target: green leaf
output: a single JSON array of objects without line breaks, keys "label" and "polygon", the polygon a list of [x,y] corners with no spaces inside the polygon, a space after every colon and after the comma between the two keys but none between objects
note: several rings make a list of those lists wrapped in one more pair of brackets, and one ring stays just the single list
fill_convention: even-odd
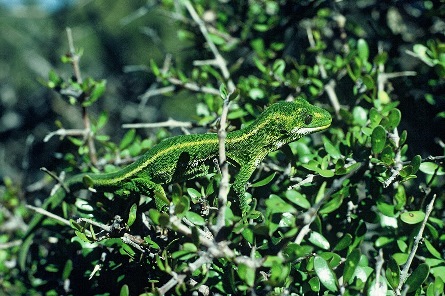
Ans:
[{"label": "green leaf", "polygon": [[343,274],[344,279],[345,283],[349,283],[353,278],[356,269],[359,264],[359,263],[361,255],[360,249],[356,248],[347,256],[345,263]]},{"label": "green leaf", "polygon": [[254,183],[249,186],[251,187],[260,187],[266,185],[272,181],[275,176],[276,172],[273,172],[273,173],[261,180]]},{"label": "green leaf", "polygon": [[134,129],[130,129],[124,136],[120,143],[119,148],[120,150],[124,150],[125,148],[129,147],[129,146],[134,140],[136,135],[136,131]]},{"label": "green leaf", "polygon": [[378,100],[379,100],[381,104],[388,104],[390,102],[390,98],[388,94],[383,90],[380,90],[378,93]]},{"label": "green leaf", "polygon": [[309,209],[311,205],[309,201],[299,192],[295,190],[288,190],[290,191],[286,191],[285,196],[288,200],[295,204],[304,209]]},{"label": "green leaf", "polygon": [[321,213],[319,214],[328,214],[334,211],[340,207],[342,203],[344,196],[343,194],[336,194],[333,198],[323,205],[319,212]]},{"label": "green leaf", "polygon": [[333,251],[340,251],[350,246],[352,241],[352,235],[351,235],[348,233],[346,233],[340,240],[334,248]]},{"label": "green leaf", "polygon": [[228,94],[227,89],[225,85],[226,84],[221,83],[219,90],[220,92],[220,96],[224,101],[227,98]]},{"label": "green leaf", "polygon": [[120,296],[128,296],[130,295],[129,290],[129,289],[128,285],[124,284],[121,288],[120,292]]},{"label": "green leaf", "polygon": [[322,137],[324,145],[326,151],[332,158],[337,159],[341,158],[342,156],[340,152],[332,143],[327,137],[324,136]]},{"label": "green leaf", "polygon": [[422,284],[428,277],[429,273],[429,266],[425,263],[423,263],[418,266],[411,274],[406,281],[405,284],[409,286],[408,291],[408,293],[415,292]]},{"label": "green leaf", "polygon": [[371,135],[371,144],[372,150],[374,154],[380,153],[384,149],[386,142],[386,131],[381,125],[377,125],[379,126],[375,127]]},{"label": "green leaf", "polygon": [[445,173],[443,170],[443,168],[438,166],[436,163],[430,162],[424,162],[420,164],[419,169],[421,171],[426,174],[431,175],[433,175],[436,171],[437,169],[437,175],[444,175]]},{"label": "green leaf", "polygon": [[360,38],[357,43],[358,56],[359,56],[362,61],[367,61],[369,57],[369,48],[367,43],[364,39]]},{"label": "green leaf", "polygon": [[245,264],[242,263],[238,265],[238,269],[237,272],[239,276],[249,287],[253,287],[254,286],[255,276],[255,270],[249,266]]},{"label": "green leaf", "polygon": [[329,241],[322,235],[320,233],[313,231],[312,231],[310,235],[308,240],[313,244],[325,250],[328,250],[330,247]]},{"label": "green leaf", "polygon": [[331,170],[317,169],[316,172],[321,176],[325,178],[329,178],[334,176],[335,174],[335,172]]},{"label": "green leaf", "polygon": [[308,283],[309,283],[311,290],[315,292],[319,292],[320,290],[320,281],[318,277],[314,277],[310,279]]},{"label": "green leaf", "polygon": [[368,121],[368,116],[367,112],[363,107],[357,106],[352,110],[352,115],[354,119],[354,122],[361,126],[365,126],[367,121]]},{"label": "green leaf", "polygon": [[395,153],[391,147],[392,146],[387,145],[381,152],[381,159],[385,164],[389,166],[393,164],[394,162]]},{"label": "green leaf", "polygon": [[413,169],[412,173],[415,174],[419,169],[422,159],[420,155],[415,155],[417,156],[414,156],[411,162],[412,169]]},{"label": "green leaf", "polygon": [[129,227],[135,222],[137,214],[137,205],[135,202],[131,207],[129,213],[128,221],[127,223]]},{"label": "green leaf", "polygon": [[160,71],[159,68],[156,63],[153,59],[150,59],[150,66],[152,71],[155,76],[159,76],[160,75]]},{"label": "green leaf", "polygon": [[402,221],[408,224],[416,224],[422,222],[425,217],[425,213],[422,211],[409,211],[401,214],[401,216],[400,216]]},{"label": "green leaf", "polygon": [[73,264],[72,260],[68,259],[65,264],[62,274],[62,278],[63,280],[67,280],[71,274],[71,273],[73,269]]},{"label": "green leaf", "polygon": [[382,117],[378,111],[375,107],[372,107],[369,112],[369,118],[371,123],[371,127],[373,128],[377,126],[381,122],[382,118]]},{"label": "green leaf", "polygon": [[103,128],[107,122],[108,120],[108,114],[105,112],[101,112],[97,121],[96,125],[96,129],[99,130]]},{"label": "green leaf", "polygon": [[319,279],[323,286],[324,286],[329,290],[333,292],[337,292],[338,290],[338,281],[335,275],[335,274],[329,266],[326,260],[319,256],[315,256],[314,259],[314,269]]},{"label": "green leaf", "polygon": [[265,73],[267,70],[267,68],[263,65],[259,59],[255,57],[254,60],[254,62],[256,66],[258,69],[259,70],[263,73]]},{"label": "green leaf", "polygon": [[287,203],[282,199],[276,195],[272,194],[265,202],[267,207],[267,209],[271,214],[278,213],[284,213],[288,212],[292,213],[296,213],[296,209],[291,205]]},{"label": "green leaf", "polygon": [[201,225],[205,225],[205,219],[199,215],[193,212],[189,211],[186,214],[186,218],[192,222],[193,224],[203,226]]},{"label": "green leaf", "polygon": [[411,174],[412,176],[413,171],[413,167],[410,165],[407,165],[403,166],[403,167],[400,172],[400,176],[403,178],[406,178],[410,176]]},{"label": "green leaf", "polygon": [[85,107],[91,106],[94,102],[95,102],[102,96],[106,89],[106,80],[102,80],[100,81],[95,83],[91,92],[88,98],[82,105]]},{"label": "green leaf", "polygon": [[424,242],[427,249],[430,253],[432,255],[438,259],[442,259],[441,253],[431,244],[429,240],[425,239]]},{"label": "green leaf", "polygon": [[281,59],[276,59],[272,67],[272,70],[276,76],[277,75],[282,76],[286,66],[285,61]]},{"label": "green leaf", "polygon": [[367,75],[362,76],[362,78],[363,82],[368,90],[371,90],[375,88],[375,83],[373,79],[370,75],[367,74]]},{"label": "green leaf", "polygon": [[392,256],[397,263],[398,265],[402,265],[406,263],[407,260],[409,255],[405,253],[396,253],[392,255]]},{"label": "green leaf", "polygon": [[395,289],[398,287],[400,279],[400,270],[399,266],[394,258],[390,257],[388,261],[387,262],[387,268],[385,272],[387,281],[392,288]]},{"label": "green leaf", "polygon": [[187,192],[191,199],[194,200],[199,200],[202,196],[202,194],[200,192],[193,188],[187,188]]},{"label": "green leaf", "polygon": [[388,116],[388,127],[389,129],[393,129],[397,127],[400,123],[401,119],[401,114],[400,110],[395,108],[391,110]]},{"label": "green leaf", "polygon": [[406,194],[404,186],[400,184],[401,185],[397,186],[397,191],[394,197],[395,204],[394,206],[395,210],[400,211],[406,204]]}]

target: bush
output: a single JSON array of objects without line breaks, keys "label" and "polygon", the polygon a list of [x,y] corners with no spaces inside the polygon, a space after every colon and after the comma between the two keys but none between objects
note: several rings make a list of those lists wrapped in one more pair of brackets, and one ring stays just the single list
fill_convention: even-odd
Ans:
[{"label": "bush", "polygon": [[[82,110],[85,130],[74,132],[61,126],[53,135],[66,136],[77,149],[76,153],[65,153],[66,172],[114,172],[172,134],[168,127],[182,127],[193,132],[218,128],[225,122],[223,114],[227,111],[228,132],[251,124],[264,108],[278,101],[304,99],[329,111],[334,121],[326,131],[303,138],[269,154],[258,167],[249,183],[250,211],[242,217],[234,194],[225,190],[225,170],[164,187],[172,204],[167,211],[156,211],[152,196],[141,196],[140,192],[122,190],[106,193],[72,192],[60,206],[50,211],[70,221],[71,228],[49,218],[35,234],[29,253],[22,253],[20,276],[16,270],[5,282],[15,285],[13,277],[21,277],[20,286],[50,294],[108,294],[135,295],[211,293],[243,295],[326,294],[360,295],[443,294],[445,277],[443,222],[443,146],[419,150],[417,144],[410,141],[410,118],[419,111],[417,106],[404,102],[416,94],[416,104],[437,112],[428,117],[429,126],[421,126],[422,132],[444,123],[443,98],[445,45],[435,35],[417,39],[416,30],[428,30],[413,23],[417,19],[432,26],[440,23],[437,4],[423,0],[420,14],[410,13],[415,5],[363,1],[363,7],[344,1],[331,6],[329,2],[251,1],[228,4],[223,1],[162,1],[155,9],[178,23],[178,41],[190,48],[188,55],[166,55],[164,60],[152,60],[153,86],[147,96],[171,96],[167,104],[179,104],[185,95],[196,97],[196,123],[169,121],[157,124],[152,137],[144,139],[131,128],[117,145],[101,131],[110,118],[104,113],[91,115],[90,106],[103,97],[107,81],[77,76],[68,80],[51,71],[47,84],[69,102]],[[79,52],[72,51],[62,59],[77,68]],[[398,55],[398,41],[403,42],[408,54]],[[384,22],[375,30],[363,20]],[[417,65],[411,68],[402,68],[402,59]],[[222,206],[218,198],[227,194],[228,202]],[[13,198],[15,194],[12,185],[6,188]]]}]

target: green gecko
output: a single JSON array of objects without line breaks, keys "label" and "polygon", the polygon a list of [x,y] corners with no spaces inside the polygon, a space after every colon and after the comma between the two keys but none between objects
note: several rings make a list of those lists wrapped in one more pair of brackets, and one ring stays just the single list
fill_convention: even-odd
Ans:
[{"label": "green gecko", "polygon": [[[94,191],[123,193],[134,192],[148,195],[156,193],[155,198],[156,208],[161,209],[170,204],[161,185],[183,181],[202,176],[217,169],[215,162],[218,158],[218,136],[214,133],[182,135],[169,138],[162,141],[143,155],[135,162],[115,172],[99,174],[85,173],[76,175],[66,180],[58,190],[44,202],[42,208],[51,211],[63,202],[67,189],[71,192],[88,188]],[[238,168],[238,172],[235,176],[232,188],[239,200],[239,204],[243,214],[247,212],[248,206],[245,195],[247,182],[257,167],[269,152],[277,150],[284,145],[297,140],[308,134],[323,130],[329,127],[332,120],[330,114],[325,110],[310,104],[304,100],[300,99],[294,102],[279,102],[271,105],[250,125],[239,130],[228,132],[225,141],[226,156],[229,164]],[[25,239],[29,236],[45,217],[37,213],[31,221]]]}]

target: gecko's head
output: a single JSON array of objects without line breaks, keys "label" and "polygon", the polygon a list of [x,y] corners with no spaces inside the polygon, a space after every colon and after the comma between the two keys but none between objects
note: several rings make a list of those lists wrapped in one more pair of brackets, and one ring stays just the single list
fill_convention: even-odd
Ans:
[{"label": "gecko's head", "polygon": [[325,110],[310,104],[301,98],[293,102],[281,102],[271,105],[265,112],[266,121],[273,123],[273,128],[271,124],[268,129],[273,129],[275,136],[282,140],[282,144],[294,141],[308,134],[323,130],[329,127],[332,121],[331,115]]}]

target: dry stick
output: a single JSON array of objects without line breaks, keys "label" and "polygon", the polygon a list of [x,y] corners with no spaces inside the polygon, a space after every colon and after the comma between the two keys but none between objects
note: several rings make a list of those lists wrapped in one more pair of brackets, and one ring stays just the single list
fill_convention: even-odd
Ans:
[{"label": "dry stick", "polygon": [[142,123],[128,124],[124,124],[123,123],[122,128],[153,128],[164,127],[173,128],[177,127],[186,128],[191,128],[195,125],[191,122],[184,122],[175,120],[170,118],[166,121],[162,122],[150,123]]},{"label": "dry stick", "polygon": [[212,87],[201,86],[197,84],[188,82],[184,82],[178,79],[173,77],[168,77],[168,81],[173,84],[192,91],[206,93],[214,95],[218,95],[220,94],[219,90],[216,89]]},{"label": "dry stick", "polygon": [[85,138],[87,137],[88,133],[89,132],[84,129],[67,129],[61,128],[46,135],[43,141],[46,142],[47,142],[54,136],[60,136],[60,138],[63,138],[67,136],[82,136]]},{"label": "dry stick", "polygon": [[[220,208],[218,214],[217,222],[214,228],[216,234],[223,226],[225,222],[225,210],[227,202],[229,176],[228,171],[228,166],[226,160],[225,146],[226,130],[226,122],[228,110],[228,100],[227,96],[224,100],[223,109],[220,122],[220,129],[218,130],[219,148],[219,163],[221,170],[222,177],[219,190],[218,200]],[[227,81],[228,91],[231,94],[235,89],[235,85],[230,77],[230,73],[227,67],[226,62],[220,53],[218,49],[211,39],[205,23],[199,16],[189,0],[184,0],[183,3],[194,21],[198,26],[216,60],[210,62],[215,63],[220,69],[224,79]]]},{"label": "dry stick", "polygon": [[211,39],[205,23],[199,16],[193,6],[189,0],[184,0],[183,3],[194,21],[196,22],[210,49],[215,57],[215,61],[222,73],[223,77],[227,82],[228,88],[229,93],[235,91],[235,85],[230,77],[230,73],[227,67],[226,62]]},{"label": "dry stick", "polygon": [[[337,96],[335,90],[335,80],[331,78],[328,83],[323,87],[328,95],[328,96],[336,114],[337,118],[340,119],[340,104]],[[323,64],[321,53],[316,54],[316,60],[318,65],[320,69],[320,73],[323,80],[326,80],[328,76]],[[307,34],[310,45],[313,49],[316,46],[312,30],[310,26],[308,26],[307,29]]]},{"label": "dry stick", "polygon": [[[95,149],[94,140],[91,131],[91,124],[87,112],[87,108],[84,106],[82,106],[82,116],[84,127],[87,132],[87,142],[89,150],[89,155],[92,163],[94,166],[97,162],[96,147]],[[80,55],[76,54],[73,39],[71,28],[66,28],[68,40],[70,56],[71,57],[74,74],[78,83],[80,84],[82,83],[82,79],[79,64]]]},{"label": "dry stick", "polygon": [[70,221],[52,213],[48,211],[41,208],[32,206],[30,205],[26,205],[26,207],[35,211],[36,212],[59,221],[66,225],[70,226]]},{"label": "dry stick", "polygon": [[225,224],[225,215],[227,202],[227,198],[229,190],[229,178],[228,165],[226,157],[225,145],[225,141],[227,134],[226,130],[228,109],[229,101],[227,96],[224,100],[223,108],[220,121],[220,127],[218,131],[219,157],[219,164],[221,172],[221,180],[219,188],[218,198],[219,208],[217,220],[216,224],[213,230],[216,235]]},{"label": "dry stick", "polygon": [[408,273],[412,262],[416,253],[418,247],[422,239],[423,232],[424,230],[429,217],[433,209],[434,201],[435,203],[436,194],[434,194],[432,199],[426,208],[426,212],[420,228],[415,240],[413,246],[406,263],[400,274],[400,279],[399,284],[396,290],[396,295],[401,295],[401,289],[405,282],[408,277]]}]

